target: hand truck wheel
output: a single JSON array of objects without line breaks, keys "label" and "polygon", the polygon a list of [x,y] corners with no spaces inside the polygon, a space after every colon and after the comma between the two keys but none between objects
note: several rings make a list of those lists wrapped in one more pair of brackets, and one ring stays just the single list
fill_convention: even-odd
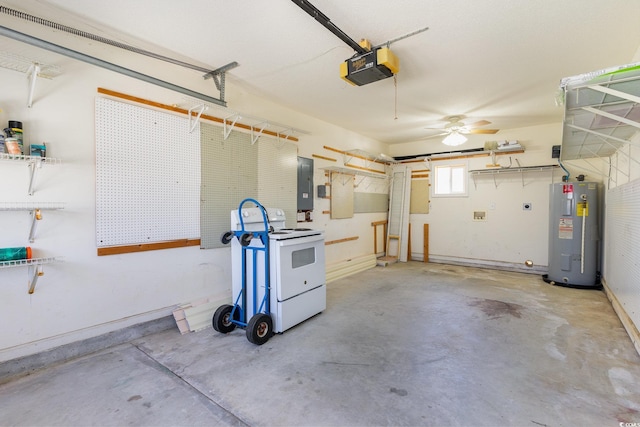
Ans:
[{"label": "hand truck wheel", "polygon": [[[231,314],[233,310],[234,306],[226,304],[219,307],[215,312],[212,321],[212,325],[215,330],[221,333],[228,333],[232,331],[236,328],[236,324],[232,322],[231,318]],[[240,313],[240,309],[236,308],[233,318],[235,320],[239,320]]]},{"label": "hand truck wheel", "polygon": [[258,313],[251,318],[247,326],[246,331],[247,338],[252,344],[261,345],[266,343],[273,334],[273,325],[271,316],[264,313]]},{"label": "hand truck wheel", "polygon": [[245,233],[247,234],[243,234],[240,238],[240,242],[241,246],[245,247],[248,246],[253,238],[253,234],[251,233]]},{"label": "hand truck wheel", "polygon": [[226,244],[230,243],[234,235],[235,234],[231,231],[226,231],[228,232],[223,233],[220,240],[221,240],[221,243],[226,245]]}]

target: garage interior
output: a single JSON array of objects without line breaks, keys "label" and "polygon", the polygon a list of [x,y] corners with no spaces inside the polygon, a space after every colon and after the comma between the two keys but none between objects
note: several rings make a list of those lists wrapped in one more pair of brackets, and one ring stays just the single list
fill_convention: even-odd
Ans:
[{"label": "garage interior", "polygon": [[[640,206],[640,3],[619,0],[605,6],[592,0],[520,5],[502,0],[469,2],[295,1],[84,2],[79,0],[10,1],[0,4],[0,123],[8,123],[0,165],[0,213],[5,221],[0,247],[23,248],[28,255],[0,260],[0,302],[7,327],[0,337],[0,425],[551,425],[640,423],[640,279],[637,210]],[[237,285],[240,276],[269,277],[287,264],[270,264],[289,242],[306,242],[314,235],[323,305],[280,330],[295,310],[279,296],[288,280],[263,286],[269,327],[264,342]],[[246,200],[254,201],[278,214],[283,223],[243,242],[246,224],[232,213]],[[237,258],[260,243],[274,248],[262,263]],[[229,304],[240,311],[216,320],[215,309]],[[293,255],[294,270],[310,260]],[[219,333],[230,318],[232,332]]]}]

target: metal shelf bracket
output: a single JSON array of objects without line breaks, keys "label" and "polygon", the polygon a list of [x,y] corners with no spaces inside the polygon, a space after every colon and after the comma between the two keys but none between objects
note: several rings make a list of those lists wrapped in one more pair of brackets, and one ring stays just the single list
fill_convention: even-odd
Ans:
[{"label": "metal shelf bracket", "polygon": [[[237,121],[237,120],[241,118],[242,117],[238,114],[232,114],[234,115],[227,116],[223,121],[223,140],[227,140]],[[233,118],[233,120],[229,126],[227,124],[229,119],[230,119]]]},{"label": "metal shelf bracket", "polygon": [[279,140],[281,136],[284,136],[286,138],[287,138],[292,135],[293,131],[293,129],[292,128],[288,128],[281,131],[277,132],[277,136]]},{"label": "metal shelf bracket", "polygon": [[[208,109],[208,105],[202,104],[190,108],[188,111],[189,127],[189,133],[193,133],[197,124],[203,113],[205,111]],[[198,110],[198,112],[194,120],[192,112],[193,110]]]},{"label": "metal shelf bracket", "polygon": [[212,78],[220,94],[220,101],[224,102],[225,96],[225,72],[236,67],[240,64],[235,61],[216,69],[203,75],[204,80]]},{"label": "metal shelf bracket", "polygon": [[[268,122],[263,122],[259,123],[255,126],[251,126],[251,145],[254,145],[258,140],[268,125]],[[259,126],[262,125],[257,133],[256,132],[257,126]]]},{"label": "metal shelf bracket", "polygon": [[34,265],[29,265],[28,269],[29,269],[28,273],[29,279],[29,287],[28,294],[33,294],[34,293],[38,278],[43,275],[44,275],[43,268],[41,264],[36,264]]},{"label": "metal shelf bracket", "polygon": [[29,235],[29,242],[33,243],[35,239],[35,233],[37,226],[37,222],[42,219],[41,209],[35,209],[29,212],[32,217],[32,222]]},{"label": "metal shelf bracket", "polygon": [[34,158],[32,158],[32,159],[28,164],[30,171],[30,179],[29,183],[28,192],[29,195],[33,195],[33,187],[35,180],[36,169],[38,169],[42,167],[42,159]]},{"label": "metal shelf bracket", "polygon": [[27,107],[30,108],[32,107],[35,88],[37,77],[41,70],[41,66],[37,63],[34,62],[29,68],[27,72],[27,76],[29,80],[29,84],[27,102]]}]

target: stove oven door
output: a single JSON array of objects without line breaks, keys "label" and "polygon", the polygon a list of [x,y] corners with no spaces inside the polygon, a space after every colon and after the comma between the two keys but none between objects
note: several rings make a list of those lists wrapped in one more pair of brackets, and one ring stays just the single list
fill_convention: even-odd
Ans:
[{"label": "stove oven door", "polygon": [[280,333],[325,310],[326,304],[324,237],[320,235],[300,237],[280,240],[270,240],[271,309],[274,322],[274,331]]},{"label": "stove oven door", "polygon": [[271,286],[277,297],[277,301],[284,301],[325,284],[325,267],[324,236],[320,234],[309,236],[278,240],[271,240],[270,255],[270,264],[272,281]]}]

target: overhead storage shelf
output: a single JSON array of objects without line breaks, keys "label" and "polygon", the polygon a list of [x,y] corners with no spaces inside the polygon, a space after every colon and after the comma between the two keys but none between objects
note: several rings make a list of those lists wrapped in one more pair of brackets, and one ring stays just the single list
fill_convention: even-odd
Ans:
[{"label": "overhead storage shelf", "polygon": [[562,79],[561,86],[564,92],[565,114],[563,129],[561,160],[571,160],[609,157],[628,144],[633,144],[631,140],[640,130],[640,63],[631,65],[599,71]]},{"label": "overhead storage shelf", "polygon": [[493,176],[494,184],[497,189],[498,186],[496,176],[501,175],[518,173],[521,177],[523,188],[525,185],[524,178],[524,174],[530,172],[539,172],[550,171],[552,180],[553,180],[553,171],[560,167],[557,165],[544,165],[540,166],[519,167],[509,168],[500,168],[476,170],[470,170],[469,172],[474,181],[474,185],[477,190],[477,184],[476,177],[482,175],[489,175]]}]

